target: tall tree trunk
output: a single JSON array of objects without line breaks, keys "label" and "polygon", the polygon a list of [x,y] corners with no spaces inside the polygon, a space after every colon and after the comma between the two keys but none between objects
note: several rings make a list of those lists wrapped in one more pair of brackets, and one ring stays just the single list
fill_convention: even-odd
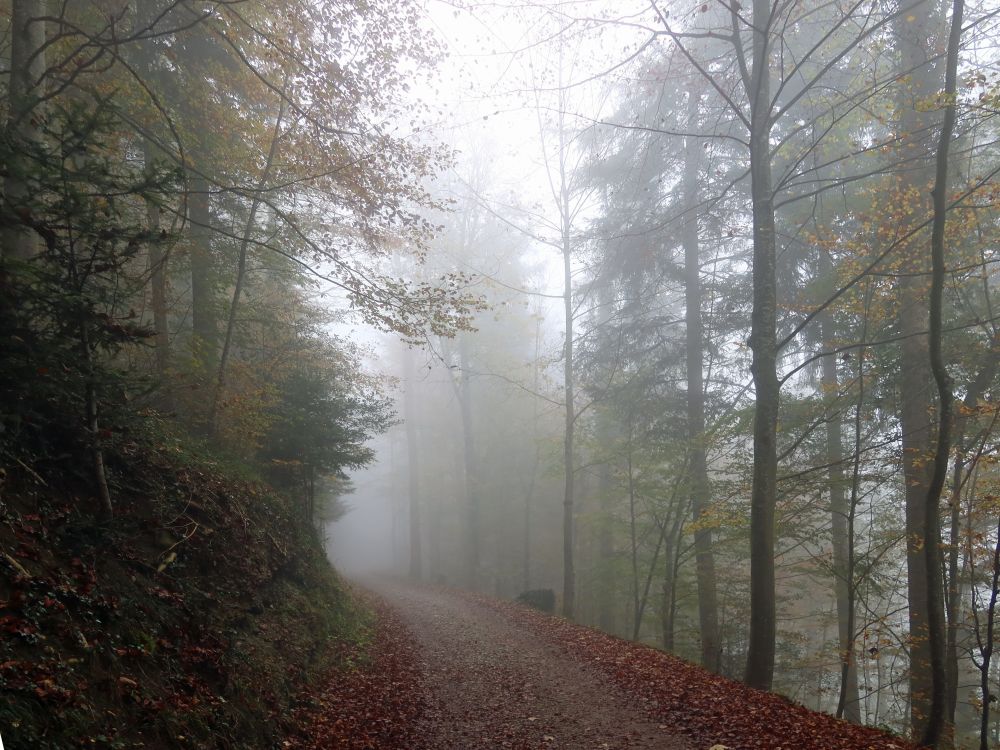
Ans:
[{"label": "tall tree trunk", "polygon": [[945,91],[945,108],[936,157],[934,187],[932,193],[934,211],[931,240],[932,279],[928,328],[929,332],[929,358],[938,396],[937,440],[925,508],[925,536],[923,550],[927,575],[928,614],[927,620],[931,666],[931,702],[928,720],[921,743],[935,748],[947,744],[946,719],[947,692],[945,654],[946,630],[940,560],[940,524],[939,503],[948,474],[951,443],[953,401],[952,380],[945,366],[942,347],[943,325],[943,291],[946,274],[945,242],[948,196],[948,157],[956,116],[957,70],[965,0],[954,0],[946,62]]},{"label": "tall tree trunk", "polygon": [[[677,593],[677,581],[679,572],[680,546],[680,534],[681,526],[685,512],[684,508],[679,508],[673,515],[673,521],[667,533],[667,546],[665,552],[665,562],[662,613],[662,641],[664,650],[672,652],[675,648],[675,636]],[[665,527],[668,519],[664,519]]]},{"label": "tall tree trunk", "polygon": [[629,522],[630,558],[632,573],[633,612],[633,640],[637,639],[641,626],[642,612],[639,585],[640,585],[638,563],[639,544],[637,527],[636,492],[633,459],[634,442],[633,427],[633,418],[630,413],[629,418],[626,451],[627,486],[629,506]]},{"label": "tall tree trunk", "polygon": [[[598,539],[599,570],[598,575],[598,627],[605,632],[614,632],[615,624],[615,587],[613,521],[614,495],[612,477],[612,464],[610,459],[602,462],[598,468],[597,488],[600,504]],[[598,428],[601,445],[607,445],[610,441],[609,426],[605,417]]]},{"label": "tall tree trunk", "polygon": [[[897,250],[902,257],[896,288],[899,306],[898,321],[901,344],[899,389],[901,441],[906,522],[910,671],[909,683],[911,731],[914,737],[923,737],[930,712],[933,689],[928,624],[928,573],[924,551],[929,483],[928,459],[932,438],[931,415],[933,406],[927,368],[929,357],[925,313],[928,263],[919,238]],[[900,86],[898,136],[901,142],[900,157],[917,166],[906,171],[899,185],[900,196],[914,205],[911,222],[922,221],[932,208],[922,201],[931,179],[928,168],[932,117],[923,103],[932,100],[939,88],[940,76],[934,71],[929,57],[933,52],[940,19],[933,0],[915,0],[907,11],[900,13],[893,29],[899,51],[899,76],[905,80]]]},{"label": "tall tree trunk", "polygon": [[421,522],[420,510],[417,417],[417,407],[415,394],[416,370],[411,349],[404,347],[403,356],[404,378],[404,415],[408,456],[409,534],[410,548],[409,573],[411,580],[418,581],[422,578]]},{"label": "tall tree trunk", "polygon": [[[170,359],[170,346],[167,301],[167,257],[160,238],[161,232],[161,213],[159,205],[153,200],[148,200],[146,205],[147,225],[150,236],[148,247],[148,258],[150,279],[151,304],[153,320],[156,373],[162,393],[161,405],[168,411],[173,408],[172,390],[169,377]],[[147,176],[152,178],[156,146],[148,139],[143,140],[144,163]]]},{"label": "tall tree trunk", "polygon": [[[614,518],[616,496],[613,473],[615,462],[609,449],[614,443],[617,431],[611,414],[601,409],[596,416],[597,452],[602,455],[597,470],[597,490],[599,502],[598,533],[598,569],[597,573],[598,595],[598,627],[602,630],[611,633],[615,631],[616,609],[616,588]],[[614,307],[614,291],[611,285],[605,283],[598,286],[596,324],[597,331],[606,331],[610,324]],[[632,456],[632,419],[630,413],[628,442],[630,497],[632,480],[631,464]]]},{"label": "tall tree trunk", "polygon": [[566,158],[563,127],[560,127],[560,195],[562,218],[563,292],[565,333],[564,350],[564,386],[565,408],[564,459],[563,542],[563,615],[569,619],[573,619],[575,604],[574,535],[574,434],[576,421],[574,398],[574,326],[572,274],[572,249],[570,226],[569,192],[565,167]]},{"label": "tall tree trunk", "polygon": [[665,557],[665,566],[662,593],[661,626],[661,643],[664,650],[671,653],[675,651],[675,634],[674,609],[675,593],[673,584],[674,580],[674,559],[671,546],[668,544]]},{"label": "tall tree trunk", "polygon": [[[704,515],[710,503],[711,493],[707,464],[707,449],[705,433],[705,400],[703,376],[704,336],[701,309],[701,286],[698,227],[699,194],[698,187],[700,151],[696,137],[688,136],[685,140],[684,171],[683,185],[686,215],[681,229],[685,268],[687,411],[687,423],[690,460],[690,487],[694,532],[702,666],[712,672],[719,672],[720,644],[715,569],[711,530],[706,524]],[[695,133],[699,123],[700,92],[693,88],[689,92],[687,123],[688,132]]]},{"label": "tall tree trunk", "polygon": [[770,70],[769,64],[771,4],[769,0],[753,0],[753,65],[750,84],[750,162],[753,229],[752,308],[750,341],[755,398],[750,526],[750,585],[751,607],[745,682],[752,687],[770,691],[773,680],[776,635],[775,540],[776,477],[777,471],[776,434],[780,387],[776,372],[777,349],[776,332],[776,244],[770,137],[771,119]]},{"label": "tall tree trunk", "polygon": [[527,591],[531,589],[531,549],[532,539],[531,535],[532,509],[538,467],[540,456],[540,449],[536,448],[535,459],[530,474],[527,479],[527,485],[524,491],[524,495],[522,539],[523,552],[522,561],[522,591]]},{"label": "tall tree trunk", "polygon": [[93,474],[99,497],[99,515],[106,520],[113,516],[113,506],[107,476],[102,445],[102,433],[99,420],[99,407],[97,389],[97,375],[94,363],[94,354],[91,344],[88,323],[82,320],[79,325],[81,352],[84,359],[86,376],[85,393],[85,402],[86,422]]},{"label": "tall tree trunk", "polygon": [[463,442],[463,471],[465,483],[466,505],[466,584],[474,590],[479,582],[480,553],[479,545],[480,512],[478,492],[478,478],[472,418],[472,406],[473,402],[467,336],[461,335],[458,341],[461,378],[458,394],[461,414]]},{"label": "tall tree trunk", "polygon": [[[828,467],[835,595],[838,618],[838,636],[841,670],[841,688],[842,700],[838,702],[838,716],[843,715],[850,723],[861,724],[854,632],[854,598],[852,549],[851,538],[853,533],[852,508],[848,498],[843,462],[844,456],[842,437],[843,422],[841,413],[828,415],[826,426],[826,459]],[[839,390],[839,380],[835,353],[822,358],[822,385],[825,393],[835,400]],[[831,315],[824,314],[820,319],[823,348],[830,351],[835,347],[835,337]],[[829,257],[823,254],[819,273],[825,278],[832,273]]]},{"label": "tall tree trunk", "polygon": [[[12,0],[10,25],[11,43],[10,74],[8,88],[8,133],[23,149],[42,140],[40,122],[42,117],[39,101],[43,86],[42,79],[46,71],[46,23],[40,19],[48,16],[46,0]],[[5,165],[4,194],[6,212],[16,214],[22,211],[30,211],[32,192],[29,180],[32,170],[31,156],[15,148],[16,155]],[[29,226],[13,222],[5,222],[0,238],[0,259],[27,260],[36,254],[40,248],[39,238]]]},{"label": "tall tree trunk", "polygon": [[192,351],[201,372],[206,376],[215,371],[217,365],[219,344],[218,315],[215,296],[216,286],[216,272],[212,249],[212,220],[209,183],[204,177],[190,174],[188,206],[191,225],[189,232],[190,248],[192,315]]},{"label": "tall tree trunk", "polygon": [[[531,589],[531,536],[532,508],[536,481],[541,454],[541,447],[537,444],[538,434],[538,398],[532,398],[532,440],[536,443],[533,461],[524,494],[522,591],[527,591]],[[541,344],[541,313],[536,313],[535,318],[534,355],[532,362],[532,394],[538,394],[540,370],[539,364]]]},{"label": "tall tree trunk", "polygon": [[[171,412],[175,409],[174,395],[169,375],[171,359],[171,344],[169,334],[168,301],[168,263],[169,255],[164,246],[166,232],[162,229],[160,204],[154,199],[147,199],[146,204],[147,227],[150,237],[148,245],[148,259],[152,316],[153,320],[155,369],[159,387],[158,402],[163,411]],[[161,73],[155,62],[156,50],[151,42],[131,46],[132,64],[151,85]],[[165,155],[157,145],[154,137],[147,135],[142,141],[144,170],[147,181],[152,185],[156,179],[156,159]],[[136,26],[143,29],[153,24],[158,10],[151,1],[136,10]]]}]

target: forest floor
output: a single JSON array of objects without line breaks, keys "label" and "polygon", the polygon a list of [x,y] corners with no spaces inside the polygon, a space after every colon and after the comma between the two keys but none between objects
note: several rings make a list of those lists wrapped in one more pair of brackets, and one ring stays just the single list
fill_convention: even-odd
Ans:
[{"label": "forest floor", "polygon": [[857,727],[794,704],[781,697],[752,690],[652,648],[629,642],[515,604],[442,587],[412,586],[398,581],[380,580],[366,584],[376,593],[366,596],[379,618],[369,661],[350,674],[333,678],[303,723],[311,727],[307,737],[287,745],[298,748],[344,747],[419,750],[471,750],[478,748],[554,749],[657,748],[661,750],[765,748],[769,750],[901,750],[912,747],[901,739],[872,729]]}]

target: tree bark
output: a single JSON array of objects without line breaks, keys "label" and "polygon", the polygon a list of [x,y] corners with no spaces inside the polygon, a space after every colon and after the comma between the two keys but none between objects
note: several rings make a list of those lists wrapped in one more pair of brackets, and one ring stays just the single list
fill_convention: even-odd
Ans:
[{"label": "tree bark", "polygon": [[777,349],[776,332],[776,243],[770,144],[771,110],[769,51],[771,6],[769,0],[753,0],[753,65],[750,86],[750,160],[753,231],[752,308],[750,346],[753,354],[751,368],[755,390],[753,470],[750,521],[751,608],[745,681],[749,686],[770,691],[773,680],[776,641],[775,536],[776,481],[777,467],[776,434],[780,387],[776,372]]},{"label": "tree bark", "polygon": [[[854,632],[854,598],[852,549],[853,515],[851,504],[848,499],[843,463],[844,455],[842,440],[843,422],[839,412],[828,416],[826,424],[826,458],[829,470],[831,529],[835,594],[838,617],[838,638],[842,678],[841,698],[838,702],[838,716],[842,715],[851,723],[860,724],[861,720]],[[824,393],[835,398],[839,390],[839,380],[835,353],[822,358],[822,382]],[[822,327],[821,336],[824,348],[829,351],[835,347],[833,324],[830,315],[822,315],[820,322]],[[824,254],[820,272],[824,276],[833,272],[828,258]]]},{"label": "tree bark", "polygon": [[189,231],[190,247],[192,316],[192,352],[202,373],[206,375],[216,370],[218,357],[219,333],[215,294],[216,289],[215,266],[212,250],[212,220],[209,182],[203,177],[189,173],[190,187],[188,198],[191,226]]},{"label": "tree bark", "polygon": [[[664,650],[672,652],[675,647],[676,610],[677,596],[676,585],[679,572],[680,546],[680,534],[681,524],[686,511],[680,508],[673,515],[674,520],[667,535],[667,547],[665,553],[665,565],[663,590],[662,631],[662,640]],[[637,628],[634,640],[639,636]],[[668,519],[664,519],[665,528]]]},{"label": "tree bark", "polygon": [[110,519],[113,514],[113,505],[109,487],[102,445],[97,388],[97,375],[94,363],[94,353],[91,346],[90,335],[87,321],[80,321],[79,328],[81,351],[86,366],[85,401],[86,422],[93,472],[99,500],[99,516],[104,519]]},{"label": "tree bark", "polygon": [[[541,456],[541,448],[538,442],[538,399],[534,398],[532,402],[532,439],[535,444],[534,457],[524,494],[523,539],[523,564],[522,575],[523,591],[531,590],[531,554],[532,538],[531,534],[532,510],[536,482]],[[540,313],[536,313],[535,318],[534,347],[534,355],[532,361],[532,393],[537,394],[539,390],[540,369],[539,365],[541,346],[541,328],[542,318]]]},{"label": "tree bark", "polygon": [[[703,376],[704,334],[701,310],[701,282],[699,256],[698,220],[699,198],[698,188],[700,151],[696,137],[688,136],[685,140],[683,189],[685,198],[685,218],[681,229],[685,268],[687,413],[687,426],[690,461],[690,490],[694,532],[702,666],[712,672],[719,672],[720,646],[715,566],[711,529],[705,525],[705,513],[711,501],[711,488],[708,475],[705,430],[705,400]],[[700,92],[693,88],[689,92],[687,120],[687,132],[695,132],[699,123]]]},{"label": "tree bark", "polygon": [[[933,406],[927,368],[929,357],[925,312],[928,267],[925,254],[919,250],[919,239],[897,250],[903,259],[896,285],[899,309],[897,315],[901,344],[899,389],[901,442],[906,523],[910,673],[910,721],[913,737],[922,737],[927,726],[932,690],[930,645],[928,639],[928,573],[924,551],[929,483],[927,459],[931,449],[932,429],[930,416]],[[909,201],[925,194],[931,178],[928,169],[930,148],[926,142],[931,129],[931,117],[923,103],[932,99],[939,89],[939,76],[934,72],[930,58],[934,48],[934,35],[938,28],[938,15],[931,0],[916,0],[906,12],[900,13],[893,28],[900,54],[898,75],[906,81],[900,84],[898,136],[901,140],[901,157],[918,167],[905,172],[898,189]],[[913,221],[919,221],[931,210],[931,206],[917,202]]]},{"label": "tree bark", "polygon": [[[598,627],[605,632],[614,632],[615,624],[615,596],[616,592],[614,564],[615,555],[613,530],[614,486],[612,479],[612,461],[609,459],[602,462],[598,468],[598,477],[597,481],[600,506],[598,541],[599,568],[598,575]],[[605,446],[611,443],[610,426],[606,417],[599,417],[598,431],[600,445]],[[629,450],[631,464],[631,447]]]},{"label": "tree bark", "polygon": [[[161,404],[168,411],[174,407],[169,376],[170,360],[170,346],[167,304],[167,256],[160,241],[161,225],[161,213],[159,205],[153,199],[146,202],[147,225],[150,236],[148,247],[148,259],[150,278],[151,305],[153,320],[156,373],[163,396]],[[143,144],[145,169],[148,177],[153,175],[153,164],[156,148],[149,139],[144,139]]]},{"label": "tree bark", "polygon": [[947,743],[946,720],[947,692],[945,654],[946,630],[940,560],[940,525],[939,504],[948,472],[951,443],[953,396],[951,378],[945,366],[942,348],[943,324],[943,290],[946,274],[945,241],[948,195],[948,155],[955,122],[956,111],[957,71],[964,0],[954,0],[946,62],[945,89],[945,108],[936,157],[936,170],[933,192],[933,217],[931,241],[931,265],[932,269],[929,320],[929,359],[938,395],[937,441],[925,508],[925,535],[923,548],[928,605],[927,620],[931,673],[931,701],[927,724],[921,740],[922,744],[935,748]]},{"label": "tree bark", "polygon": [[632,573],[633,614],[633,640],[637,639],[641,626],[642,610],[640,602],[638,559],[639,546],[637,529],[636,494],[633,460],[633,418],[630,413],[629,418],[626,454],[627,485],[629,505],[629,522],[630,558]]}]

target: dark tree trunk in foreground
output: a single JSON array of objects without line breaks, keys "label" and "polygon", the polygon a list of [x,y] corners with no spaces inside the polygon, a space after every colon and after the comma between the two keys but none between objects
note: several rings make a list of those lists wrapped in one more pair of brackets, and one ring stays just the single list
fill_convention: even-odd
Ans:
[{"label": "dark tree trunk in foreground", "polygon": [[[929,593],[927,589],[928,574],[924,544],[928,538],[926,526],[929,483],[928,459],[932,443],[931,415],[933,408],[928,371],[929,352],[928,348],[926,306],[929,283],[927,253],[921,246],[922,232],[895,251],[901,259],[896,287],[899,308],[897,315],[901,341],[899,390],[901,441],[905,502],[910,643],[910,720],[913,737],[923,736],[927,727],[933,689],[928,624]],[[898,186],[899,196],[915,206],[903,220],[912,225],[923,220],[932,209],[924,199],[932,178],[929,168],[930,138],[934,115],[923,103],[932,99],[939,89],[939,79],[930,60],[941,19],[932,0],[918,0],[894,22],[894,33],[899,50],[900,75],[898,136],[901,140],[900,158],[913,166],[905,172]]]},{"label": "dark tree trunk in foreground", "polygon": [[953,396],[951,378],[945,366],[942,348],[943,322],[943,291],[946,274],[945,237],[948,197],[948,155],[955,124],[958,56],[960,45],[964,0],[954,0],[947,54],[945,85],[945,109],[936,157],[934,186],[932,194],[934,208],[931,241],[931,264],[932,270],[929,321],[929,358],[938,396],[937,441],[925,509],[924,564],[927,576],[927,613],[928,641],[931,671],[931,698],[927,724],[921,740],[922,744],[936,748],[946,743],[946,708],[947,694],[945,652],[945,619],[940,558],[940,526],[939,503],[948,474],[951,443]]},{"label": "dark tree trunk in foreground", "polygon": [[750,342],[755,396],[750,531],[750,581],[751,609],[745,682],[752,687],[770,691],[773,680],[776,632],[775,550],[775,522],[777,461],[776,434],[780,387],[776,372],[777,347],[776,334],[776,243],[770,143],[771,120],[769,51],[771,6],[769,0],[753,0],[753,64],[750,83],[750,159],[753,230],[752,309]]}]

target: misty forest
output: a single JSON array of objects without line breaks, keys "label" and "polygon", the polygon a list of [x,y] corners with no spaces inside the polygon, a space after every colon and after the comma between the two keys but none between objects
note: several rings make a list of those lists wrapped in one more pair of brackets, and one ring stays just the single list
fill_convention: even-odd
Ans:
[{"label": "misty forest", "polygon": [[390,748],[660,748],[664,750],[1000,748],[1000,256],[1000,5],[986,0],[353,0],[0,0],[0,736],[8,748]]}]

